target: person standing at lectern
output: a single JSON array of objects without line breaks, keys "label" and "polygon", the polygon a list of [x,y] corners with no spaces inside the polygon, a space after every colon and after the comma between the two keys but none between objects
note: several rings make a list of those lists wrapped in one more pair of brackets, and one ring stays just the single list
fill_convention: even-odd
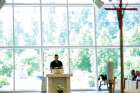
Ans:
[{"label": "person standing at lectern", "polygon": [[54,59],[50,64],[50,71],[52,72],[53,69],[63,69],[63,65],[61,61],[57,59],[59,58],[58,54],[56,54],[54,55]]}]

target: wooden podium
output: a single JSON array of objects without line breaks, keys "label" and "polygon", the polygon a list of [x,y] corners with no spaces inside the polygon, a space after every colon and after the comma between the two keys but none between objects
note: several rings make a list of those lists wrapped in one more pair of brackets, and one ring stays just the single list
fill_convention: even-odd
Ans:
[{"label": "wooden podium", "polygon": [[57,86],[59,85],[63,87],[64,93],[70,93],[70,78],[71,74],[47,74],[48,80],[48,93],[57,93]]}]

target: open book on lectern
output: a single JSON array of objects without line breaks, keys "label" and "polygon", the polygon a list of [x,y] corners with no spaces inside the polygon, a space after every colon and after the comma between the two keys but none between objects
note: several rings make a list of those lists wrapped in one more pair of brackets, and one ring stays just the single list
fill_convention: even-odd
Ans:
[{"label": "open book on lectern", "polygon": [[52,69],[52,74],[64,74],[64,69],[60,69],[54,68],[56,69]]}]

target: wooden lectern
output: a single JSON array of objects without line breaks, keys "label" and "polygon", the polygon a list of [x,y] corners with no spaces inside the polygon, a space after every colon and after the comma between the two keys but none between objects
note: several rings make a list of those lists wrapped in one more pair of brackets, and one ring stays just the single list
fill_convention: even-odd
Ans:
[{"label": "wooden lectern", "polygon": [[57,90],[57,86],[59,86],[59,85],[63,87],[64,93],[70,93],[70,78],[71,74],[47,74],[48,80],[48,93],[58,93]]}]

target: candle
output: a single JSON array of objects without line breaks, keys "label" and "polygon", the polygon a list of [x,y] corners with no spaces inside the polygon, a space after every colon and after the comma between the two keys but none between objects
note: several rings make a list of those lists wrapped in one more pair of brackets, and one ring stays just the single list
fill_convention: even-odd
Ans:
[{"label": "candle", "polygon": [[112,80],[114,78],[113,71],[113,64],[110,60],[108,63],[107,61],[107,68],[108,80]]}]

